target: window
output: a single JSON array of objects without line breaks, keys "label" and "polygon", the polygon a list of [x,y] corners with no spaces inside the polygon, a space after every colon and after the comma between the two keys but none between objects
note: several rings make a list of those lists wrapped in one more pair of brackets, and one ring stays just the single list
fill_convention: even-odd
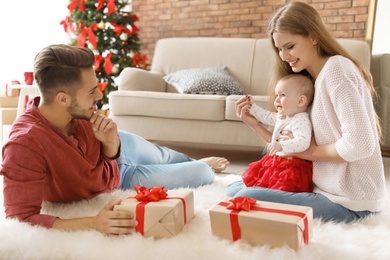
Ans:
[{"label": "window", "polygon": [[2,13],[0,17],[1,31],[2,35],[1,40],[0,83],[3,84],[12,80],[16,80],[24,82],[23,72],[33,70],[33,63],[35,55],[46,45],[57,43],[69,43],[68,37],[60,23],[69,13],[67,7],[69,0],[20,0],[16,1],[2,1]]},{"label": "window", "polygon": [[372,53],[375,54],[386,53],[390,53],[390,36],[388,28],[387,28],[390,23],[390,18],[389,14],[390,6],[390,1],[386,0],[376,0],[377,2],[375,19],[373,36]]}]

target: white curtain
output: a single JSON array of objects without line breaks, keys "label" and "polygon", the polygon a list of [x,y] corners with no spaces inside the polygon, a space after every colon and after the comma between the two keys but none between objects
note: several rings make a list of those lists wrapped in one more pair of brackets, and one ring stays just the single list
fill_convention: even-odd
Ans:
[{"label": "white curtain", "polygon": [[67,6],[70,0],[18,0],[16,1],[2,1],[1,6],[2,13],[0,17],[1,32],[0,45],[1,54],[0,59],[0,82],[1,84],[14,80],[24,81],[23,73],[26,71],[32,71],[34,57],[42,48],[50,44],[59,43],[69,43],[68,37],[60,23],[69,13]]}]

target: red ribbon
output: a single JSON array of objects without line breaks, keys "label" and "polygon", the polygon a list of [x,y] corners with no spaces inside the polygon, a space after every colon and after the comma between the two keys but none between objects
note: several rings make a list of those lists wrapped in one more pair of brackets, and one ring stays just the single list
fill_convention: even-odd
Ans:
[{"label": "red ribbon", "polygon": [[100,92],[101,93],[103,94],[105,89],[108,87],[108,82],[99,82],[97,86],[97,87]]},{"label": "red ribbon", "polygon": [[117,9],[115,4],[115,0],[108,0],[107,6],[108,10],[108,13],[106,14],[110,15],[116,11],[116,9]]},{"label": "red ribbon", "polygon": [[[6,87],[6,96],[9,96],[9,85],[7,82]],[[9,83],[11,84],[20,84],[20,82],[18,81],[14,80]],[[20,93],[20,88],[18,91],[18,96]]]},{"label": "red ribbon", "polygon": [[103,7],[105,0],[98,0],[98,4],[96,8],[96,10],[100,11]]},{"label": "red ribbon", "polygon": [[[107,14],[110,15],[115,12],[117,8],[116,9],[115,0],[108,0],[107,7],[108,11]],[[98,11],[102,9],[104,5],[105,1],[106,0],[98,0],[98,4],[96,8],[97,11],[98,9]]]},{"label": "red ribbon", "polygon": [[113,31],[117,34],[120,35],[122,32],[123,31],[128,34],[131,34],[132,33],[126,26],[117,24],[118,23],[110,22],[110,24],[114,27]]},{"label": "red ribbon", "polygon": [[87,0],[73,0],[72,1],[67,7],[70,11],[71,12],[73,12],[76,7],[78,6],[79,2],[80,1],[79,10],[81,12],[85,11],[85,1]]},{"label": "red ribbon", "polygon": [[104,59],[104,64],[103,66],[105,71],[107,75],[110,75],[112,71],[113,65],[111,61],[112,54],[113,53],[109,52]]},{"label": "red ribbon", "polygon": [[60,25],[63,25],[64,29],[65,32],[67,33],[71,32],[75,33],[75,31],[73,23],[71,21],[69,16],[66,16],[66,18],[60,22]]},{"label": "red ribbon", "polygon": [[103,59],[102,55],[98,54],[96,54],[95,57],[95,66],[94,64],[95,71],[99,70],[100,66],[101,63]]},{"label": "red ribbon", "polygon": [[156,186],[152,188],[147,188],[143,186],[134,186],[134,188],[137,193],[138,194],[134,197],[139,201],[160,201],[158,200],[167,198],[167,193],[165,189],[164,191],[164,186]]},{"label": "red ribbon", "polygon": [[98,28],[97,22],[88,27],[85,27],[81,22],[80,27],[81,32],[78,36],[77,43],[78,46],[84,47],[86,39],[87,34],[88,36],[88,38],[91,43],[94,47],[95,48],[97,48],[97,41],[96,36],[93,31],[96,31]]},{"label": "red ribbon", "polygon": [[132,64],[136,66],[137,67],[139,67],[139,65],[142,61],[142,68],[145,69],[146,69],[147,65],[147,56],[145,55],[140,55],[139,53],[135,53],[133,60]]},{"label": "red ribbon", "polygon": [[102,55],[98,54],[95,55],[95,66],[94,64],[95,71],[99,70],[101,62],[104,60],[104,64],[103,66],[105,71],[107,75],[110,75],[112,72],[113,65],[111,61],[112,54],[110,51],[103,60],[103,58]]},{"label": "red ribbon", "polygon": [[227,209],[232,209],[241,210],[250,211],[252,205],[256,204],[256,199],[250,198],[246,196],[239,196],[241,197],[236,197],[232,199],[229,200],[230,203],[228,204]]},{"label": "red ribbon", "polygon": [[164,186],[156,186],[152,188],[146,188],[143,186],[133,186],[137,194],[134,198],[141,202],[136,205],[136,219],[138,223],[135,230],[143,235],[144,235],[144,227],[145,205],[151,202],[158,202],[159,200],[172,199],[177,199],[181,200],[183,204],[184,216],[184,224],[186,224],[186,203],[184,199],[179,197],[167,197],[167,192],[164,188]]},{"label": "red ribbon", "polygon": [[[308,245],[309,239],[309,225],[308,220],[306,214],[301,212],[289,210],[277,209],[253,206],[252,202],[249,210],[258,211],[280,214],[290,215],[299,217],[303,219],[304,223],[304,243]],[[233,200],[244,201],[246,196],[240,196],[228,201],[231,203],[225,202],[220,202],[218,205],[228,208],[228,207],[233,208],[230,214],[231,228],[232,232],[233,242],[241,238],[241,234],[239,225],[238,220],[238,213],[242,210],[237,208],[231,205],[240,204],[231,201]],[[246,204],[244,207],[247,208]]]}]

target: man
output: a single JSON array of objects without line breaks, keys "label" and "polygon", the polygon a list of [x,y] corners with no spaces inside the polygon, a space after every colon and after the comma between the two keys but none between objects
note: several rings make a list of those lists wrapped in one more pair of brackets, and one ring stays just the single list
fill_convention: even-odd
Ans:
[{"label": "man", "polygon": [[87,48],[74,47],[66,45],[52,45],[43,49],[35,58],[34,71],[35,79],[41,93],[41,97],[37,97],[29,102],[25,113],[14,122],[8,141],[3,148],[3,160],[1,173],[4,177],[4,204],[7,217],[14,217],[33,224],[65,230],[76,230],[95,229],[105,234],[129,234],[136,223],[132,212],[113,211],[114,206],[120,203],[120,199],[111,201],[94,217],[71,219],[62,219],[40,213],[42,201],[61,202],[65,203],[93,197],[116,188],[130,189],[137,185],[150,186],[161,185],[169,189],[181,187],[196,187],[214,182],[214,171],[223,171],[229,163],[225,158],[211,157],[196,161],[183,154],[170,149],[153,144],[138,136],[118,130],[116,123],[109,118],[94,112],[96,103],[102,96],[97,87],[97,81],[93,65],[95,61],[93,52]]}]

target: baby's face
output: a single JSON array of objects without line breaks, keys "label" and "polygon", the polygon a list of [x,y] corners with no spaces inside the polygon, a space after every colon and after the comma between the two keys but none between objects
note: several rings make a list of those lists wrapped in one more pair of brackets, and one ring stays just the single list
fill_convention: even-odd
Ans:
[{"label": "baby's face", "polygon": [[289,117],[293,116],[298,113],[306,110],[306,106],[303,104],[302,106],[302,95],[298,86],[289,80],[285,80],[283,81],[279,81],[275,88],[275,97],[274,104],[275,108],[279,114],[279,115]]}]

